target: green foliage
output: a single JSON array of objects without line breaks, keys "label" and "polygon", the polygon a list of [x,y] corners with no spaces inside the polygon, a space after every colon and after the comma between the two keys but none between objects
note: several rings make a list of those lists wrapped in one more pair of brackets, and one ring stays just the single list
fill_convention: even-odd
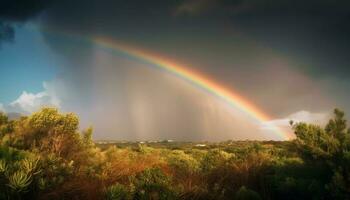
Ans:
[{"label": "green foliage", "polygon": [[329,120],[328,124],[323,128],[314,125],[302,123],[298,123],[293,126],[297,138],[295,142],[303,158],[307,161],[320,163],[321,165],[328,166],[329,170],[328,174],[333,174],[331,179],[326,186],[332,192],[331,194],[334,199],[344,199],[350,198],[350,172],[349,163],[350,139],[350,133],[347,127],[346,119],[344,119],[345,113],[335,108],[334,113],[334,118]]},{"label": "green foliage", "polygon": [[109,186],[106,191],[106,199],[109,200],[124,200],[129,199],[128,196],[129,196],[129,192],[125,186],[120,184],[116,184]]},{"label": "green foliage", "polygon": [[45,108],[29,117],[28,122],[31,128],[33,128],[38,134],[42,133],[40,134],[50,133],[51,131],[55,132],[70,133],[75,132],[78,128],[79,121],[77,116],[71,113],[63,115],[59,113],[57,109],[51,108]]},{"label": "green foliage", "polygon": [[178,171],[186,174],[187,175],[189,174],[198,172],[198,171],[200,167],[200,163],[190,155],[186,154],[184,151],[178,150],[174,150],[172,151],[166,155],[167,159],[167,164],[168,162],[169,166],[175,169],[175,171]]},{"label": "green foliage", "polygon": [[138,143],[96,144],[92,141],[93,128],[80,132],[78,128],[79,122],[78,117],[71,113],[64,114],[53,108],[45,108],[30,116],[10,121],[5,114],[0,113],[0,199],[125,199],[146,200],[196,199],[200,200],[259,199],[350,199],[350,135],[343,111],[335,109],[333,117],[324,128],[318,125],[302,123],[290,123],[296,135],[296,140],[283,142],[271,141],[230,141],[218,143],[208,143],[204,146],[199,147],[192,143],[161,142],[142,144]]},{"label": "green foliage", "polygon": [[146,185],[153,184],[166,185],[164,186],[169,185],[170,181],[170,177],[164,174],[161,169],[157,168],[151,168],[145,170],[139,174],[137,176],[138,181],[138,185]]},{"label": "green foliage", "polygon": [[261,198],[258,193],[252,190],[248,189],[244,186],[242,186],[237,192],[235,196],[235,200],[261,200]]},{"label": "green foliage", "polygon": [[13,132],[14,128],[14,122],[9,120],[7,116],[4,113],[0,112],[0,136],[4,136],[6,134]]},{"label": "green foliage", "polygon": [[7,124],[8,123],[8,119],[7,115],[2,112],[0,112],[0,126],[3,125]]},{"label": "green foliage", "polygon": [[94,128],[90,127],[82,133],[83,137],[82,139],[83,143],[87,146],[94,146],[94,142],[93,144],[92,139],[93,129]]},{"label": "green foliage", "polygon": [[9,180],[9,187],[10,187],[14,190],[20,192],[25,190],[29,185],[32,181],[32,177],[28,172],[22,171],[16,171],[14,174],[10,175]]},{"label": "green foliage", "polygon": [[167,200],[176,199],[176,194],[170,187],[171,181],[170,177],[164,174],[161,169],[157,168],[150,168],[152,169],[147,169],[141,173],[135,178],[137,178],[135,196],[136,199],[145,199],[143,200],[150,199]]},{"label": "green foliage", "polygon": [[0,160],[0,173],[5,173],[7,170],[7,166],[8,168],[6,161],[4,160]]},{"label": "green foliage", "polygon": [[213,149],[215,150],[209,150],[206,154],[201,161],[201,168],[203,172],[208,172],[218,166],[220,166],[225,163],[228,159],[230,159],[233,155],[218,149]]},{"label": "green foliage", "polygon": [[21,160],[21,161],[20,165],[22,170],[27,173],[31,174],[35,174],[33,175],[40,173],[40,171],[37,171],[39,159],[33,158],[28,158]]}]

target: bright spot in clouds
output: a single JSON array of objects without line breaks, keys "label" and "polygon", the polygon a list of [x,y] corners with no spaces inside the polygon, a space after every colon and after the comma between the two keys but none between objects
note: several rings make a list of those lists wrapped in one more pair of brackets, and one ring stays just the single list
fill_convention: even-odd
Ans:
[{"label": "bright spot in clouds", "polygon": [[44,90],[40,92],[36,93],[32,93],[25,91],[23,91],[21,95],[15,100],[8,105],[6,105],[0,104],[0,110],[7,112],[26,113],[31,113],[38,110],[43,107],[45,106],[49,106],[60,107],[61,102],[57,95],[55,83],[54,85],[52,82],[43,82],[43,86]]},{"label": "bright spot in clouds", "polygon": [[260,128],[262,129],[269,130],[276,129],[274,128],[279,127],[283,129],[287,127],[291,125],[288,123],[292,120],[294,122],[302,122],[320,124],[325,124],[329,118],[329,113],[314,113],[307,111],[303,110],[292,114],[284,118],[276,119],[268,121],[262,123]]}]

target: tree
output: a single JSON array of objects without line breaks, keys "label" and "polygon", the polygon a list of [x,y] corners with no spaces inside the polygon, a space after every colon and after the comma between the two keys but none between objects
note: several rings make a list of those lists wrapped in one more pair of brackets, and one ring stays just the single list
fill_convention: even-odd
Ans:
[{"label": "tree", "polygon": [[349,199],[350,197],[350,132],[347,126],[344,113],[338,109],[334,109],[334,118],[329,120],[328,124],[323,128],[317,125],[302,123],[297,123],[292,126],[296,135],[295,143],[302,157],[307,161],[318,162],[329,167],[332,178],[326,186],[332,193],[333,198],[342,199]]}]

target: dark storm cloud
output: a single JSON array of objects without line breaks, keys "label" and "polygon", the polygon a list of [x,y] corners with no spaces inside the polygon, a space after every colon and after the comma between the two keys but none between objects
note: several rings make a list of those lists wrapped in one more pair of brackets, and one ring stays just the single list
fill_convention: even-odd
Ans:
[{"label": "dark storm cloud", "polygon": [[[227,29],[228,25],[234,29],[266,46],[280,51],[295,60],[299,60],[298,67],[311,75],[316,77],[331,76],[345,77],[349,71],[350,60],[347,56],[350,52],[350,28],[348,24],[350,20],[350,1],[312,0],[308,1],[276,0],[261,1],[257,0],[187,0],[177,1],[173,0],[167,1],[147,1],[135,0],[131,1],[115,0],[93,0],[85,1],[79,0],[73,1],[63,0],[55,3],[51,8],[47,10],[46,15],[43,19],[47,26],[52,26],[56,28],[86,34],[100,34],[117,38],[140,42],[148,41],[150,43],[163,38],[178,35],[185,37],[189,35],[209,35],[215,38],[216,31]],[[225,38],[218,38],[218,40],[225,40]]]},{"label": "dark storm cloud", "polygon": [[[153,0],[146,1],[140,0],[91,0],[87,1],[79,0],[72,1],[63,0],[54,2],[46,11],[42,17],[43,27],[48,27],[62,31],[71,32],[88,36],[100,35],[131,43],[172,56],[176,59],[183,59],[187,64],[194,60],[203,60],[194,63],[203,73],[212,74],[214,78],[220,80],[227,85],[233,85],[254,99],[257,92],[253,86],[265,79],[257,76],[254,81],[244,80],[239,74],[257,71],[262,71],[272,62],[266,62],[265,54],[269,54],[266,49],[252,48],[250,43],[254,43],[280,53],[290,61],[290,66],[311,76],[317,80],[327,77],[344,78],[349,71],[350,61],[348,57],[350,42],[347,36],[350,32],[348,24],[350,6],[348,1],[312,1],[274,0],[265,1],[255,0],[174,0],[167,1]],[[45,33],[48,44],[54,49],[70,58],[75,58],[75,62],[80,62],[80,57],[91,57],[88,44],[80,49],[74,48],[75,44],[67,44]],[[88,63],[74,63],[73,68],[90,67]],[[289,91],[289,95],[300,94],[300,91]],[[271,101],[267,98],[261,98],[259,102]],[[270,79],[269,84],[274,88],[274,84]],[[308,93],[302,88],[303,94]],[[267,107],[276,107],[275,104]],[[82,73],[76,73],[78,77]],[[80,68],[75,70],[81,72]],[[267,73],[274,73],[267,70]]]},{"label": "dark storm cloud", "polygon": [[286,1],[271,0],[267,1],[255,0],[222,1],[218,0],[188,0],[179,5],[177,13],[197,15],[198,17],[209,16],[229,20],[234,27],[239,29],[242,33],[251,37],[263,44],[284,53],[293,59],[299,60],[298,67],[310,75],[321,78],[325,76],[330,77],[347,78],[347,75],[350,71],[350,60],[349,56],[350,50],[350,28],[349,24],[350,18],[350,1],[314,0],[304,1],[300,0],[292,1]]},{"label": "dark storm cloud", "polygon": [[2,0],[0,3],[1,3],[0,10],[0,18],[3,19],[13,21],[24,21],[31,17],[35,16],[37,14],[43,9],[44,9],[46,5],[51,1],[49,0]]},{"label": "dark storm cloud", "polygon": [[[173,7],[175,1],[149,1],[135,0],[131,1],[115,0],[106,0],[100,1],[96,0],[84,1],[79,0],[75,1],[70,1],[64,0],[55,3],[46,13],[47,14],[44,19],[50,25],[69,30],[77,31],[88,34],[89,33],[110,33],[107,31],[111,31],[124,29],[125,32],[132,30],[137,31],[140,35],[147,34],[148,31],[158,25],[162,24],[163,26],[167,25],[164,22],[170,17],[169,12]],[[167,27],[158,27],[160,29]],[[139,32],[142,30],[147,32]]]},{"label": "dark storm cloud", "polygon": [[14,30],[13,23],[22,23],[35,16],[38,14],[49,4],[50,0],[1,0],[0,3],[0,42],[3,40],[8,41],[12,41],[14,38]]},{"label": "dark storm cloud", "polygon": [[22,22],[31,18],[50,5],[42,19],[47,26],[52,26],[62,30],[77,32],[83,34],[101,34],[113,37],[141,41],[147,40],[152,42],[156,38],[176,35],[209,34],[213,30],[224,29],[229,25],[235,29],[265,45],[283,52],[292,58],[300,61],[298,67],[313,76],[336,76],[343,77],[350,71],[348,67],[350,63],[348,56],[350,52],[350,27],[348,23],[350,19],[350,2],[345,0],[336,1],[328,0],[311,0],[307,1],[297,0],[268,0],[264,1],[258,0],[171,0],[167,1],[153,0],[146,1],[140,0],[127,1],[123,0],[77,0],[73,1],[65,0],[2,0],[0,8],[0,39],[12,40],[14,35],[13,22]]},{"label": "dark storm cloud", "polygon": [[265,15],[263,16],[272,15],[284,16],[287,15],[308,15],[308,16],[317,14],[326,15],[330,15],[337,14],[337,12],[346,12],[350,9],[346,6],[350,5],[349,1],[343,0],[338,1],[326,0],[311,0],[307,1],[299,0],[284,0],[280,1],[276,0],[211,0],[184,0],[186,1],[181,1],[176,9],[180,11],[183,10],[185,15],[190,13],[199,15],[202,14],[220,14],[224,15],[239,14],[254,16],[255,15]]},{"label": "dark storm cloud", "polygon": [[[240,27],[243,32],[254,38],[263,44],[279,51],[293,59],[299,61],[298,66],[303,71],[316,78],[330,77],[347,78],[347,75],[350,71],[350,60],[349,56],[350,50],[350,39],[348,36],[350,32],[349,20],[350,20],[350,1],[268,1],[268,3],[261,1],[242,1],[241,4],[231,8],[234,12],[229,14],[231,22]],[[224,8],[230,10],[230,6]]]}]

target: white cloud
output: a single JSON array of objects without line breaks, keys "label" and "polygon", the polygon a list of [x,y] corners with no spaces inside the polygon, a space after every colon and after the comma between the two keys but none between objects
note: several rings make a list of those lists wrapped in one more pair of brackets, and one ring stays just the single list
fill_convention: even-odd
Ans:
[{"label": "white cloud", "polygon": [[59,107],[61,106],[61,99],[64,95],[64,88],[63,81],[59,80],[54,80],[56,81],[47,82],[43,82],[43,86],[48,96],[50,96],[52,105]]},{"label": "white cloud", "polygon": [[4,112],[5,110],[4,105],[0,103],[0,112]]},{"label": "white cloud", "polygon": [[292,114],[284,118],[267,121],[262,123],[260,128],[263,129],[269,130],[276,129],[276,127],[281,128],[286,128],[291,125],[289,123],[291,120],[295,122],[302,122],[319,124],[323,124],[327,122],[329,118],[329,113],[312,113],[308,111],[303,110]]},{"label": "white cloud", "polygon": [[32,93],[25,91],[23,91],[21,95],[15,100],[8,105],[0,107],[0,111],[2,109],[5,111],[9,112],[30,113],[36,111],[42,107],[47,106],[49,106],[60,107],[61,103],[61,101],[59,97],[58,96],[57,90],[58,86],[57,85],[57,81],[53,82],[43,82],[43,86],[44,90],[40,92],[36,93]]}]

